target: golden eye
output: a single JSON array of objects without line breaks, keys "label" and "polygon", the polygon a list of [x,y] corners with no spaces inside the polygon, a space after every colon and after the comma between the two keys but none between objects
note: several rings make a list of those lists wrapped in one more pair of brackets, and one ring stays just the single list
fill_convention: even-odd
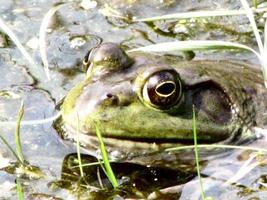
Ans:
[{"label": "golden eye", "polygon": [[172,70],[166,70],[158,72],[157,72],[151,75],[146,81],[145,85],[144,85],[142,94],[145,101],[151,105],[158,108],[166,109],[178,103],[181,98],[182,94],[182,86],[179,75],[176,71]]}]

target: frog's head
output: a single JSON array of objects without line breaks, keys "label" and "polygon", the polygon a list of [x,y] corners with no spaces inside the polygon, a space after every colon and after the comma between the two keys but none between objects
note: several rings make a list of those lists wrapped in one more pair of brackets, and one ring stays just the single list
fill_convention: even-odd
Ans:
[{"label": "frog's head", "polygon": [[238,112],[243,110],[234,102],[238,94],[233,90],[230,79],[232,75],[224,68],[232,67],[239,64],[211,61],[199,61],[181,62],[170,56],[162,56],[147,54],[130,53],[127,55],[118,45],[111,43],[105,43],[92,50],[88,58],[89,67],[86,79],[73,88],[66,97],[62,107],[63,119],[66,126],[73,134],[67,135],[72,138],[79,133],[81,142],[87,145],[97,145],[95,138],[95,123],[99,124],[102,135],[107,143],[118,148],[141,149],[147,148],[151,149],[169,146],[193,143],[193,107],[196,115],[197,133],[199,143],[214,143],[231,141],[239,135],[241,128]]}]

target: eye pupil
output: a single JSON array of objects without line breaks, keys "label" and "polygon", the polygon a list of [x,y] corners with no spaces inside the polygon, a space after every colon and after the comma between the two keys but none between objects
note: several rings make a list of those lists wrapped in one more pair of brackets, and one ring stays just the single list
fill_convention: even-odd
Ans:
[{"label": "eye pupil", "polygon": [[175,92],[176,86],[174,82],[168,81],[170,82],[165,82],[161,84],[160,84],[156,87],[156,91],[155,91],[158,95],[163,97],[167,97],[171,95]]}]

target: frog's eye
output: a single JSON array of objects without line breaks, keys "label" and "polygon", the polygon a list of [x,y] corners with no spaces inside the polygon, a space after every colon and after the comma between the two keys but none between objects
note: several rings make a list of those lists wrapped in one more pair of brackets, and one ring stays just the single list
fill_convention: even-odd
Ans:
[{"label": "frog's eye", "polygon": [[105,68],[107,68],[107,70],[115,70],[125,68],[132,64],[132,61],[120,46],[116,44],[112,43],[103,43],[90,51],[87,56],[87,60],[85,60],[85,64],[87,63],[91,63],[95,65],[96,66],[101,66]]},{"label": "frog's eye", "polygon": [[151,75],[147,80],[143,88],[143,92],[142,93],[144,100],[152,106],[157,108],[166,109],[178,103],[181,98],[182,94],[182,86],[179,75],[176,71],[166,71],[168,70],[164,71],[157,72]]}]

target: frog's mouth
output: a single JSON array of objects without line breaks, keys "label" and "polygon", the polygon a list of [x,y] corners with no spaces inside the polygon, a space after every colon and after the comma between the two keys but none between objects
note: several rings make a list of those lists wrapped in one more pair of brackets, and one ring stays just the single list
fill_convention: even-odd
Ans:
[{"label": "frog's mouth", "polygon": [[[193,141],[185,140],[171,140],[140,139],[105,137],[103,139],[105,146],[105,148],[111,161],[122,162],[126,162],[150,166],[154,166],[172,168],[176,170],[178,169],[184,171],[191,169],[192,165],[195,161],[194,145]],[[102,159],[98,137],[94,134],[90,135],[90,134],[78,132],[66,124],[64,126],[68,131],[63,135],[64,139],[79,141],[81,147],[83,152],[96,157]],[[208,161],[231,153],[230,149],[218,148],[214,146],[211,146],[207,148],[198,148],[198,152],[200,161]],[[243,135],[232,134],[231,136],[225,140],[215,143],[216,144],[240,144],[244,142]],[[205,143],[205,141],[198,141],[198,143]],[[251,142],[251,137],[249,141]]]},{"label": "frog's mouth", "polygon": [[[120,151],[135,152],[137,151],[142,152],[151,152],[164,150],[170,148],[185,146],[194,146],[194,139],[171,139],[165,138],[167,139],[157,138],[138,138],[120,137],[116,137],[104,136],[103,140],[107,149],[115,149]],[[84,133],[75,131],[72,127],[64,125],[67,130],[64,135],[64,139],[79,141],[82,147],[89,150],[95,150],[99,149],[99,141],[95,133],[90,134],[88,133]],[[242,139],[242,134],[231,134],[231,136],[223,140],[219,141],[214,141],[207,139],[197,139],[198,144],[240,144]]]},{"label": "frog's mouth", "polygon": [[[194,147],[193,143],[189,141],[179,141],[175,142],[167,140],[155,140],[149,139],[144,140],[136,139],[134,140],[126,138],[120,138],[104,137],[103,139],[105,146],[105,148],[111,161],[122,162],[126,162],[150,166],[166,167],[185,171],[192,168],[188,168],[195,162],[195,158]],[[67,138],[75,141],[79,141],[84,153],[95,156],[101,159],[100,147],[98,139],[96,135],[90,135],[82,133],[72,133],[68,130]],[[202,148],[198,148],[198,152],[200,161],[206,161],[223,156],[230,153],[229,149],[218,148],[214,147]],[[228,138],[228,139],[215,144],[226,144],[236,142],[235,138]]]}]

